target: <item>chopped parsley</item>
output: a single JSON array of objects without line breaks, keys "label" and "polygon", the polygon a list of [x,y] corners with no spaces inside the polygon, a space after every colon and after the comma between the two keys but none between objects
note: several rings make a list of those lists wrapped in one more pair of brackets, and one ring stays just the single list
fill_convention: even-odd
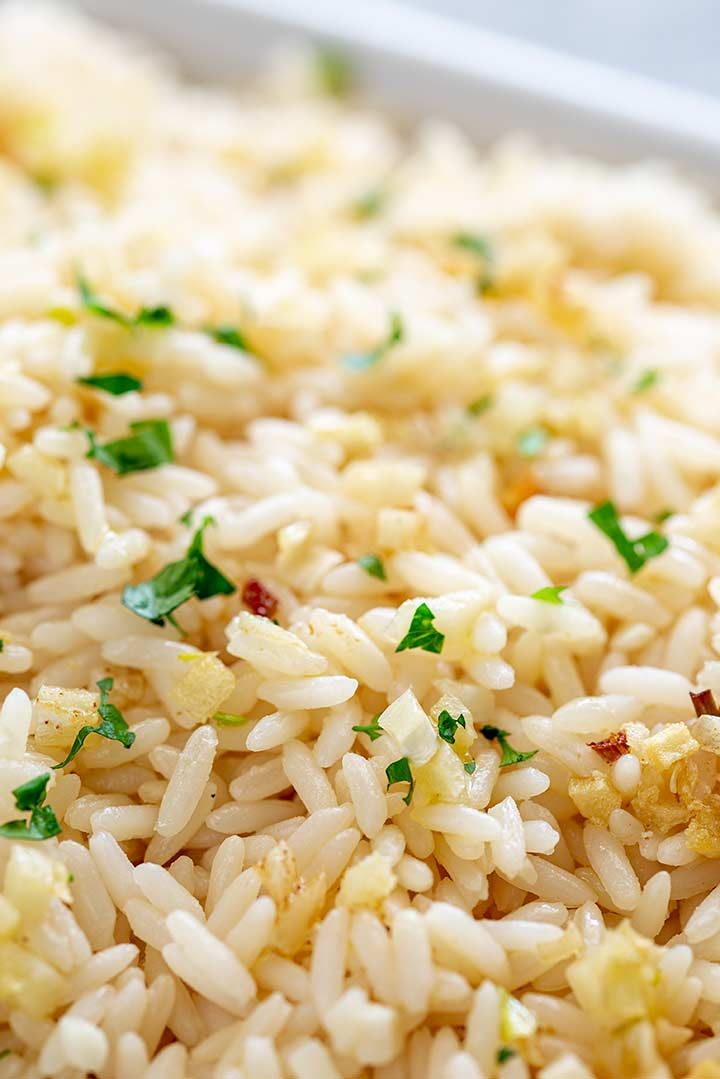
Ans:
[{"label": "chopped parsley", "polygon": [[517,1050],[508,1046],[503,1046],[496,1052],[496,1061],[500,1066],[517,1055]]},{"label": "chopped parsley", "polygon": [[476,770],[477,766],[476,761],[472,760],[464,763],[464,769],[468,775],[472,775]]},{"label": "chopped parsley", "polygon": [[248,347],[246,339],[239,329],[230,325],[221,325],[216,327],[208,327],[205,331],[212,339],[221,344],[243,351],[248,351]]},{"label": "chopped parsley", "polygon": [[142,390],[142,382],[134,376],[121,372],[104,375],[97,375],[77,378],[76,382],[82,385],[101,390],[114,396],[121,396],[130,392]]},{"label": "chopped parsley", "polygon": [[660,379],[660,373],[655,369],[646,369],[636,379],[631,388],[631,393],[634,395],[640,394],[650,389],[656,385]]},{"label": "chopped parsley", "polygon": [[414,791],[415,781],[411,770],[409,761],[407,757],[403,757],[388,765],[386,769],[386,774],[388,782],[388,787],[400,782],[407,782],[409,785],[408,793],[402,798],[406,805],[410,805]]},{"label": "chopped parsley", "polygon": [[320,87],[326,94],[336,97],[342,97],[347,95],[352,87],[353,75],[351,64],[347,56],[340,50],[330,45],[317,49],[315,56],[315,75]]},{"label": "chopped parsley", "polygon": [[93,431],[86,428],[85,433],[90,445],[87,457],[99,461],[120,476],[139,471],[152,469],[174,461],[174,455],[171,430],[167,420],[163,419],[151,419],[131,422],[129,426],[132,433],[128,437],[103,444],[99,444]]},{"label": "chopped parsley", "polygon": [[178,518],[178,522],[186,526],[186,527],[190,527],[192,523],[193,509],[194,508],[190,507]]},{"label": "chopped parsley", "polygon": [[142,307],[134,318],[133,323],[136,326],[141,326],[153,328],[158,327],[162,328],[171,326],[175,324],[175,317],[172,311],[165,304],[151,307]]},{"label": "chopped parsley", "polygon": [[125,720],[116,706],[108,702],[108,697],[113,687],[114,679],[107,676],[96,683],[100,693],[100,701],[98,707],[100,722],[97,726],[87,725],[80,728],[76,735],[69,752],[65,759],[53,767],[57,769],[64,767],[76,757],[89,735],[97,734],[111,741],[118,741],[126,748],[130,748],[134,741],[136,736],[129,728]]},{"label": "chopped parsley", "polygon": [[438,732],[439,737],[450,744],[455,744],[455,735],[458,725],[466,729],[466,723],[464,715],[460,714],[457,718],[453,717],[446,709],[439,713],[437,724]]},{"label": "chopped parsley", "polygon": [[166,305],[160,305],[148,307],[142,306],[134,316],[128,316],[106,304],[94,291],[86,279],[80,273],[77,278],[77,284],[83,306],[91,313],[99,317],[111,320],[127,328],[141,327],[154,328],[163,328],[175,324],[175,317],[172,311]]},{"label": "chopped parsley", "polygon": [[488,393],[473,401],[468,405],[466,410],[468,414],[474,417],[480,416],[491,408],[494,402],[493,395]]},{"label": "chopped parsley", "polygon": [[365,370],[373,366],[381,360],[391,348],[402,341],[404,337],[404,327],[401,317],[398,312],[392,311],[390,317],[390,324],[387,336],[381,344],[369,352],[345,355],[342,361],[344,366],[355,371]]},{"label": "chopped parsley", "polygon": [[370,218],[379,214],[385,206],[388,195],[387,190],[382,185],[371,188],[353,202],[353,211],[355,216],[361,220]]},{"label": "chopped parsley", "polygon": [[30,820],[22,819],[10,821],[0,827],[0,836],[10,839],[29,841],[40,841],[60,834],[61,828],[54,812],[50,806],[43,805],[50,776],[49,772],[37,776],[12,790],[16,809],[30,812]]},{"label": "chopped parsley", "polygon": [[515,750],[508,742],[509,732],[491,725],[484,725],[479,732],[483,737],[489,740],[495,740],[499,743],[501,750],[500,768],[504,768],[528,760],[535,756],[538,750],[523,752]]},{"label": "chopped parsley", "polygon": [[369,553],[362,556],[357,560],[362,569],[369,575],[383,581],[387,580],[385,569],[382,560],[375,554]]},{"label": "chopped parsley", "polygon": [[396,653],[405,650],[419,648],[425,651],[437,654],[441,653],[445,638],[444,634],[435,629],[433,623],[435,616],[426,603],[421,603],[415,610],[407,633],[395,649]]},{"label": "chopped parsley", "polygon": [[203,600],[219,594],[230,595],[236,590],[231,581],[206,559],[203,553],[203,534],[208,526],[215,523],[212,517],[206,516],[194,534],[185,558],[167,565],[150,580],[134,585],[125,586],[122,595],[122,604],[134,613],[158,625],[164,625],[165,618],[178,629],[172,613],[193,596]]},{"label": "chopped parsley", "polygon": [[637,572],[651,559],[661,554],[669,545],[668,540],[657,532],[652,531],[634,540],[630,540],[622,527],[614,503],[607,501],[592,509],[588,514],[589,519],[609,538],[633,575]]},{"label": "chopped parsley", "polygon": [[227,726],[229,727],[240,726],[248,722],[247,716],[219,711],[212,716],[213,721],[219,726]]},{"label": "chopped parsley", "polygon": [[352,727],[352,730],[358,733],[365,733],[373,742],[383,735],[385,733],[382,727],[380,727],[378,722],[379,718],[379,714],[374,716],[370,724],[364,725],[356,725]]},{"label": "chopped parsley", "polygon": [[653,519],[657,524],[661,524],[665,523],[668,519],[675,515],[676,510],[668,509],[667,508],[660,511],[655,515]]},{"label": "chopped parsley", "polygon": [[567,589],[567,586],[548,586],[540,589],[533,593],[529,598],[551,604],[562,605],[561,593]]},{"label": "chopped parsley", "polygon": [[4,650],[4,645],[5,643],[3,639],[0,639],[0,652],[1,654]]},{"label": "chopped parsley", "polygon": [[529,428],[518,436],[516,443],[517,450],[520,455],[526,458],[535,458],[543,452],[547,445],[549,439],[549,435],[546,429],[540,426],[534,426]]},{"label": "chopped parsley", "polygon": [[0,1060],[6,1059],[8,1056],[12,1055],[13,1050],[7,1048],[0,1051]]},{"label": "chopped parsley", "polygon": [[494,258],[493,248],[489,240],[481,235],[462,231],[455,234],[452,238],[452,242],[455,247],[469,252],[482,260],[484,268],[477,280],[477,288],[479,292],[483,293],[489,290],[493,284],[493,278],[492,273]]}]

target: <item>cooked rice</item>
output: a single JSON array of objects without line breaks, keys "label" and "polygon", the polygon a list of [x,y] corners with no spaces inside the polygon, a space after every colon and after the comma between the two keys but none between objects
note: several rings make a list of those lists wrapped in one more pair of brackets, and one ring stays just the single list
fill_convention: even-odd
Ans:
[{"label": "cooked rice", "polygon": [[[0,823],[30,819],[13,792],[49,773],[42,842],[0,834],[0,1078],[95,1075],[109,1079],[717,1079],[720,1075],[720,721],[706,692],[720,694],[720,378],[720,225],[705,197],[656,164],[614,169],[512,138],[481,157],[456,129],[429,122],[406,144],[382,118],[322,91],[312,54],[287,49],[253,88],[227,95],[179,84],[165,62],[70,13],[15,3],[0,12],[0,788]],[[121,595],[185,556],[206,517],[201,548],[215,575],[208,595],[176,604],[177,624],[138,615]],[[101,447],[127,438],[130,423],[168,420],[173,454],[122,476],[88,450],[88,427]],[[621,516],[626,556],[587,513],[610,499]],[[118,396],[77,381],[114,374],[132,383]],[[118,719],[130,725],[124,742],[85,732]]]}]

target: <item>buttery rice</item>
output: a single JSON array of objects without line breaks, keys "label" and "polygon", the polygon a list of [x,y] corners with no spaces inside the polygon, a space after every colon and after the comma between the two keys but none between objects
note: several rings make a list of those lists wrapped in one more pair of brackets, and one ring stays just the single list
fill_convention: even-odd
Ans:
[{"label": "buttery rice", "polygon": [[[0,825],[23,817],[12,792],[43,774],[61,833],[36,842],[0,838],[0,1078],[97,1075],[103,1079],[718,1079],[720,1075],[720,717],[695,711],[689,693],[720,690],[720,226],[705,197],[656,164],[614,169],[512,138],[481,157],[456,129],[427,122],[406,146],[384,119],[322,91],[312,56],[288,50],[254,87],[233,95],[181,85],[165,62],[67,12],[13,3],[0,14]],[[182,558],[205,516],[204,555],[236,589],[179,605],[174,625],[157,626],[121,603],[122,592]],[[175,459],[122,477],[88,453],[87,427],[102,445],[127,437],[130,423],[168,420]],[[610,499],[631,539],[654,531],[668,540],[634,574],[588,511]],[[99,723],[99,680],[135,735],[130,746],[95,735],[59,770],[80,727]],[[106,307],[132,320],[142,308],[169,308],[172,324],[129,326],[82,303],[78,274]],[[141,391],[114,396],[76,381],[115,372],[137,378]],[[425,647],[405,647],[427,609]]]}]

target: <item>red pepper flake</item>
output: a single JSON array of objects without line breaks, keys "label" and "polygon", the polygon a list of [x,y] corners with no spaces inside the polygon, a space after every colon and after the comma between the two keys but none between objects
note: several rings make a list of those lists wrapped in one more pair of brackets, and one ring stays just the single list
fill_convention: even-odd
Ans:
[{"label": "red pepper flake", "polygon": [[249,579],[243,588],[242,601],[254,614],[272,619],[277,611],[278,600],[258,579]]},{"label": "red pepper flake", "polygon": [[589,747],[595,750],[608,764],[613,763],[626,753],[630,752],[625,731],[621,730],[610,735],[605,739],[595,742],[588,743]]},{"label": "red pepper flake", "polygon": [[690,692],[690,697],[697,717],[704,715],[720,716],[720,712],[714,698],[712,691],[708,690],[702,690],[697,693]]}]

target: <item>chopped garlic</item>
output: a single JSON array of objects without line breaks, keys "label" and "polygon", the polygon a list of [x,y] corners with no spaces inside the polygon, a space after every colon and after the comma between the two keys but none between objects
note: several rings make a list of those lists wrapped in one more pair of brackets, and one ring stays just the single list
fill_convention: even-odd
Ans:
[{"label": "chopped garlic", "polygon": [[430,720],[420,705],[412,690],[408,689],[385,709],[378,719],[379,726],[394,739],[400,751],[400,756],[407,756],[413,764],[420,765],[428,762],[437,749],[438,741],[435,730]]},{"label": "chopped garlic", "polygon": [[649,764],[660,771],[666,771],[674,765],[699,750],[699,744],[690,732],[689,728],[683,723],[673,723],[667,725],[660,731],[646,739],[643,748],[644,756]]},{"label": "chopped garlic", "polygon": [[647,765],[642,770],[637,789],[630,804],[637,817],[647,829],[664,833],[689,820],[689,809],[679,801],[670,788],[670,773],[662,773]]},{"label": "chopped garlic", "polygon": [[353,909],[377,909],[393,890],[396,883],[396,878],[388,862],[378,852],[373,852],[349,868],[344,874],[338,895],[338,904]]},{"label": "chopped garlic", "polygon": [[33,723],[35,743],[38,748],[53,747],[66,749],[70,747],[79,729],[85,725],[97,725],[99,721],[98,706],[98,695],[82,689],[70,689],[42,685],[39,690],[33,708]]},{"label": "chopped garlic", "polygon": [[661,978],[658,962],[661,952],[653,943],[638,934],[625,922],[618,928],[609,930],[600,943],[590,948],[567,968],[567,979],[581,1008],[606,1030],[615,1031],[627,1024],[642,1019],[656,1019],[660,1010],[659,985]]},{"label": "chopped garlic", "polygon": [[568,792],[582,816],[595,823],[606,824],[611,813],[622,806],[622,797],[604,773],[595,770],[590,777],[572,777],[568,784]]},{"label": "chopped garlic", "polygon": [[299,876],[295,858],[286,841],[281,841],[273,846],[258,868],[266,890],[278,907],[285,900],[297,883]]},{"label": "chopped garlic", "polygon": [[413,803],[415,807],[437,802],[464,802],[467,790],[467,776],[461,760],[452,747],[444,741],[440,741],[436,752],[428,762],[414,769],[415,785]]},{"label": "chopped garlic", "polygon": [[461,759],[465,760],[477,736],[474,729],[472,713],[463,704],[457,696],[446,693],[431,707],[430,714],[436,725],[440,714],[444,711],[449,712],[452,717],[456,719],[461,715],[465,721],[465,728],[458,724],[454,732],[454,742],[452,746],[453,750]]},{"label": "chopped garlic", "polygon": [[5,871],[4,880],[4,895],[20,913],[24,924],[29,925],[39,922],[45,916],[51,899],[58,898],[70,903],[72,899],[68,886],[68,872],[64,865],[32,845],[13,845]]},{"label": "chopped garlic", "polygon": [[698,803],[691,808],[692,815],[685,832],[685,841],[688,848],[696,853],[708,858],[720,858],[720,800],[717,795],[713,795],[707,803]]},{"label": "chopped garlic", "polygon": [[712,715],[702,715],[695,720],[691,722],[690,727],[692,734],[702,748],[708,750],[716,755],[720,755],[720,717]]},{"label": "chopped garlic", "polygon": [[184,720],[183,726],[189,721],[195,724],[201,724],[210,719],[235,689],[235,679],[232,673],[214,653],[201,654],[188,653],[187,669],[173,685],[168,695],[170,702]]},{"label": "chopped garlic", "polygon": [[307,944],[315,924],[321,916],[324,908],[327,889],[324,872],[310,878],[302,877],[278,910],[273,939],[273,948],[284,955],[292,957]]},{"label": "chopped garlic", "polygon": [[516,998],[507,992],[503,990],[500,1009],[500,1035],[502,1040],[506,1042],[513,1042],[519,1039],[531,1037],[537,1029],[537,1021],[533,1013]]}]

